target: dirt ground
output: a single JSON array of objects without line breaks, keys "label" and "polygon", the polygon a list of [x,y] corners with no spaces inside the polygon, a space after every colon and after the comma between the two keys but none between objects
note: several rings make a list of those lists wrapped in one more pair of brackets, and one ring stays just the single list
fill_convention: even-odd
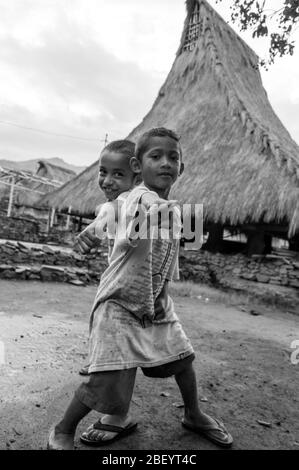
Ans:
[{"label": "dirt ground", "polygon": [[[175,296],[177,311],[196,352],[195,365],[202,408],[209,413],[223,419],[235,439],[234,449],[299,449],[299,364],[292,364],[290,358],[292,340],[299,340],[299,316],[283,311],[254,306],[259,315],[250,314],[250,305],[232,305],[229,294],[225,302],[217,300],[216,292],[210,291],[209,301],[204,298]],[[0,337],[5,349],[5,364],[0,364],[1,392],[0,449],[45,449],[49,427],[60,418],[75,389],[82,380],[77,371],[86,363],[89,313],[96,287],[78,287],[65,284],[0,280]],[[132,406],[133,415],[138,419],[139,425],[137,432],[113,445],[113,449],[180,450],[217,449],[214,445],[182,428],[180,422],[183,412],[179,392],[173,378],[165,379],[149,379],[138,372]],[[93,412],[80,425],[77,435],[98,416]],[[78,437],[75,443],[78,449],[94,450],[80,444]]]}]

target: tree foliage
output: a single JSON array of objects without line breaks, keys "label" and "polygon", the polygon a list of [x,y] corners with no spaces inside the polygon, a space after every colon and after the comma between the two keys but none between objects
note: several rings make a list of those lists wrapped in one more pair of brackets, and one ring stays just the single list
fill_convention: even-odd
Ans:
[{"label": "tree foliage", "polygon": [[[292,38],[292,34],[299,20],[299,0],[281,0],[282,7],[277,10],[271,10],[271,0],[236,0],[231,0],[231,19],[233,23],[237,24],[241,31],[252,30],[252,37],[259,37],[268,36],[270,40],[269,49],[269,58],[261,60],[261,65],[272,64],[277,56],[281,57],[288,54],[292,55],[294,50],[295,44]],[[222,2],[222,0],[217,0],[217,2]]]}]

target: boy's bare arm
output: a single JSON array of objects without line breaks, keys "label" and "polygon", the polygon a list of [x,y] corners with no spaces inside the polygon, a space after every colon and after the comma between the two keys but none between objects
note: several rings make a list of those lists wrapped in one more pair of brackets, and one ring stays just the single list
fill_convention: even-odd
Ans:
[{"label": "boy's bare arm", "polygon": [[114,201],[110,201],[103,204],[101,209],[96,219],[95,232],[96,237],[100,239],[107,238],[114,238],[116,233],[116,228],[118,221],[118,207],[119,201],[115,199]]},{"label": "boy's bare arm", "polygon": [[118,213],[118,206],[117,201],[113,201],[108,203],[108,202],[103,204],[95,220],[90,224],[77,236],[76,243],[75,247],[78,248],[81,253],[86,254],[90,252],[94,248],[101,245],[101,240],[107,236],[106,229],[107,231],[107,224],[110,218],[111,222],[117,223]]},{"label": "boy's bare arm", "polygon": [[166,279],[165,282],[161,291],[155,302],[154,306],[155,314],[154,320],[161,320],[166,317],[165,316],[166,309],[168,296],[168,282]]},{"label": "boy's bare arm", "polygon": [[75,248],[83,254],[85,254],[89,253],[92,249],[100,245],[100,240],[96,237],[95,232],[96,220],[90,224],[76,237]]},{"label": "boy's bare arm", "polygon": [[[161,214],[163,221],[163,214],[165,210],[167,216],[165,219],[167,223],[167,227],[169,230],[169,210],[174,207],[178,205],[178,201],[174,200],[167,200],[160,198],[156,194],[150,193],[145,193],[142,197],[139,203],[138,212],[138,216],[133,217],[128,227],[127,234],[127,239],[136,243],[141,238],[147,238],[148,234],[148,228],[151,221],[156,220],[155,215]],[[138,231],[136,233],[136,227],[138,227]]]}]

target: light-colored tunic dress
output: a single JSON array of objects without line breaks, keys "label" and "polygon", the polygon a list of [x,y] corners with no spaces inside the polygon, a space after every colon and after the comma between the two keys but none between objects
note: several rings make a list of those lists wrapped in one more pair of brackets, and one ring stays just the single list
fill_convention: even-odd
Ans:
[{"label": "light-colored tunic dress", "polygon": [[[168,296],[165,311],[165,316],[159,320],[155,320],[154,303],[161,291],[166,280],[178,279],[178,261],[179,239],[141,239],[136,243],[129,240],[126,232],[121,228],[116,235],[113,249],[110,258],[109,266],[103,274],[97,292],[90,319],[89,362],[89,373],[94,372],[125,369],[140,367],[144,368],[157,366],[184,358],[193,353],[193,349],[183,330],[180,322],[175,312],[172,299]],[[158,195],[141,184],[127,194],[125,208],[119,215],[119,227],[127,227],[124,223],[124,216],[127,221],[135,218],[138,205],[145,194],[150,194],[153,198],[159,199]]]}]

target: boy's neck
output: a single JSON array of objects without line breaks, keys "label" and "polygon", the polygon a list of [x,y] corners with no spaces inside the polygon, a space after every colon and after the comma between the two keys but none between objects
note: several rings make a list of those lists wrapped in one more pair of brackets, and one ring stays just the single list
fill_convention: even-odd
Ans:
[{"label": "boy's neck", "polygon": [[160,198],[167,200],[169,195],[171,187],[163,190],[159,190],[152,188],[144,182],[143,181],[144,186],[145,186],[150,190],[156,192]]}]

